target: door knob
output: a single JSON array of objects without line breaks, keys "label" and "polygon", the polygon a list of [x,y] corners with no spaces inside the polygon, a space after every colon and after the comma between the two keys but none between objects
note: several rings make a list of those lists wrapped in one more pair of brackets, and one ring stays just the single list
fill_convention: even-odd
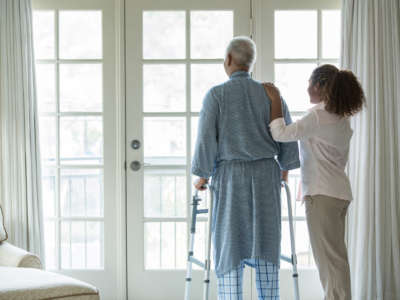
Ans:
[{"label": "door knob", "polygon": [[131,143],[131,145],[132,149],[136,150],[140,148],[141,144],[139,140],[133,140]]},{"label": "door knob", "polygon": [[131,170],[136,171],[140,170],[141,166],[141,163],[138,161],[132,161],[130,165]]}]

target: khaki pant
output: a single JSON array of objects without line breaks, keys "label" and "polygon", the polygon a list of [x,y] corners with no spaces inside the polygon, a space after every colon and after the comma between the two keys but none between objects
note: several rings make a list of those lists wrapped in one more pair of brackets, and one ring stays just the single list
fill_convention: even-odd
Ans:
[{"label": "khaki pant", "polygon": [[320,279],[325,292],[325,300],[351,300],[350,272],[348,261],[347,251],[344,239],[345,231],[345,218],[349,202],[344,200],[339,199],[323,195],[305,196],[307,222],[310,236],[310,240],[313,253],[319,272]]}]

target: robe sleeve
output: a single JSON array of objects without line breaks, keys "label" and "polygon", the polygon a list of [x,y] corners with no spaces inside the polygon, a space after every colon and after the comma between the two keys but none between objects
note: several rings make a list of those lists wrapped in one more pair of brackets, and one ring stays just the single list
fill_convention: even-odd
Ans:
[{"label": "robe sleeve", "polygon": [[198,130],[191,171],[193,174],[203,178],[208,178],[212,176],[216,163],[218,151],[218,128],[219,108],[218,99],[215,90],[211,89],[206,95],[203,101],[203,105],[200,114],[198,126]]}]

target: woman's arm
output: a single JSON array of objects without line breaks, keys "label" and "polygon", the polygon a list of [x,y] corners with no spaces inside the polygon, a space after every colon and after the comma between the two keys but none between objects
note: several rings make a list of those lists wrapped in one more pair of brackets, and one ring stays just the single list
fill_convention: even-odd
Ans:
[{"label": "woman's arm", "polygon": [[282,103],[279,90],[271,83],[264,83],[263,85],[266,92],[271,101],[270,124],[270,128],[272,136],[275,141],[282,142],[287,142],[296,141],[314,135],[318,127],[318,119],[315,112],[311,112],[306,115],[301,119],[293,123],[286,125],[285,121],[283,118],[282,107]]}]

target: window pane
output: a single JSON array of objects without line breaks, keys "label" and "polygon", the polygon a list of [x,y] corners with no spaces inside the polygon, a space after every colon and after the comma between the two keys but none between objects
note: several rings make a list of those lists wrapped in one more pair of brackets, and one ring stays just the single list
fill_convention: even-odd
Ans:
[{"label": "window pane", "polygon": [[98,169],[96,170],[85,170],[86,198],[86,216],[91,217],[104,217],[104,207],[103,178],[103,169]]},{"label": "window pane", "polygon": [[220,84],[228,79],[223,67],[222,63],[220,64],[191,64],[191,91],[192,111],[200,111],[202,104],[204,98],[209,89],[216,85]]},{"label": "window pane", "polygon": [[158,222],[150,222],[144,224],[144,235],[145,243],[144,247],[145,257],[145,269],[159,269],[161,264],[161,237],[160,233],[161,229],[161,224]]},{"label": "window pane", "polygon": [[62,216],[67,217],[77,217],[82,216],[99,217],[103,217],[103,174],[101,169],[61,169],[60,190],[60,208]]},{"label": "window pane", "polygon": [[144,118],[144,138],[145,142],[144,147],[144,155],[145,163],[154,164],[185,164],[186,148],[186,124],[184,118],[176,117],[165,117],[160,118],[152,117]]},{"label": "window pane", "polygon": [[[206,238],[207,226],[207,222],[202,221],[198,221],[196,225],[196,233],[194,247],[194,256],[201,261],[205,261],[206,247]],[[195,265],[194,264],[193,268],[198,270],[201,269],[199,266]]]},{"label": "window pane", "polygon": [[101,11],[77,11],[59,11],[59,48],[60,58],[65,59],[98,59],[102,58],[102,18]]},{"label": "window pane", "polygon": [[186,50],[185,33],[186,31],[185,12],[181,11],[145,11],[143,14],[143,59],[177,59],[186,57]]},{"label": "window pane", "polygon": [[102,111],[102,92],[103,88],[102,83],[102,64],[60,64],[60,111],[65,112],[75,111],[84,112],[98,112]]},{"label": "window pane", "polygon": [[317,11],[275,11],[275,58],[281,59],[288,58],[317,58]]},{"label": "window pane", "polygon": [[186,181],[185,170],[181,169],[176,170],[146,170],[144,178],[144,211],[145,217],[186,217]]},{"label": "window pane", "polygon": [[55,83],[55,68],[54,64],[36,64],[36,78],[37,92],[38,112],[56,112],[56,106]]},{"label": "window pane", "polygon": [[34,43],[35,59],[53,59],[55,56],[55,24],[54,11],[33,11],[33,31]]},{"label": "window pane", "polygon": [[186,236],[187,228],[185,222],[149,222],[144,224],[144,231],[145,243],[144,247],[145,255],[145,269],[184,269],[186,265],[187,253],[187,234]]},{"label": "window pane", "polygon": [[296,237],[296,246],[297,258],[299,266],[305,266],[310,267],[314,266],[314,262],[311,249],[309,237],[309,234],[307,226],[306,221],[296,221],[295,225]]},{"label": "window pane", "polygon": [[103,130],[102,117],[74,116],[76,117],[60,117],[60,159],[62,164],[102,164],[103,160]]},{"label": "window pane", "polygon": [[279,88],[281,92],[283,97],[287,103],[290,111],[304,111],[311,107],[309,96],[307,91],[308,85],[308,81],[310,77],[312,72],[317,66],[316,64],[298,63],[276,63],[275,66],[275,85]]},{"label": "window pane", "polygon": [[161,250],[162,248],[161,257],[161,269],[174,269],[175,267],[176,260],[175,253],[175,223],[171,222],[165,222],[161,223]]},{"label": "window pane", "polygon": [[144,103],[143,107],[145,112],[173,112],[171,111],[180,112],[185,111],[186,87],[186,68],[184,64],[176,65],[178,64],[152,65],[143,65],[143,76],[144,92],[143,99]]},{"label": "window pane", "polygon": [[61,268],[65,269],[67,268],[71,268],[71,259],[72,261],[71,252],[71,237],[70,222],[65,221],[61,223],[61,238],[60,236],[61,242]]},{"label": "window pane", "polygon": [[191,58],[224,58],[226,48],[233,35],[233,11],[191,11]]},{"label": "window pane", "polygon": [[341,26],[341,14],[339,10],[331,10],[327,11],[322,11],[322,54],[323,58],[339,58],[340,54],[340,48]]},{"label": "window pane", "polygon": [[54,217],[56,214],[56,205],[55,207],[56,199],[56,169],[52,168],[50,168],[42,167],[42,190],[43,208],[44,216],[47,217]]},{"label": "window pane", "polygon": [[176,225],[176,268],[179,269],[185,269],[186,267],[187,256],[188,252],[187,251],[187,226],[186,222],[177,222]]},{"label": "window pane", "polygon": [[53,221],[45,221],[44,224],[45,249],[46,255],[46,269],[55,269],[57,266],[57,261],[56,240],[56,223]]},{"label": "window pane", "polygon": [[56,163],[56,142],[57,144],[56,132],[57,128],[56,123],[56,117],[45,117],[43,116],[39,118],[39,124],[40,146],[40,150],[42,162],[45,164],[50,164],[52,165]]},{"label": "window pane", "polygon": [[87,268],[92,269],[98,269],[103,268],[103,251],[102,251],[104,243],[103,238],[103,233],[104,229],[103,222],[96,221],[96,222],[88,221],[90,222],[86,222],[87,229],[86,240],[87,262]]},{"label": "window pane", "polygon": [[63,269],[84,269],[82,268],[98,269],[103,268],[104,264],[103,245],[104,247],[104,225],[102,221],[61,221],[61,265]]},{"label": "window pane", "polygon": [[70,223],[70,231],[71,237],[70,235],[71,247],[71,268],[86,268],[86,263],[85,242],[86,237],[85,222],[83,221],[75,221]]}]

